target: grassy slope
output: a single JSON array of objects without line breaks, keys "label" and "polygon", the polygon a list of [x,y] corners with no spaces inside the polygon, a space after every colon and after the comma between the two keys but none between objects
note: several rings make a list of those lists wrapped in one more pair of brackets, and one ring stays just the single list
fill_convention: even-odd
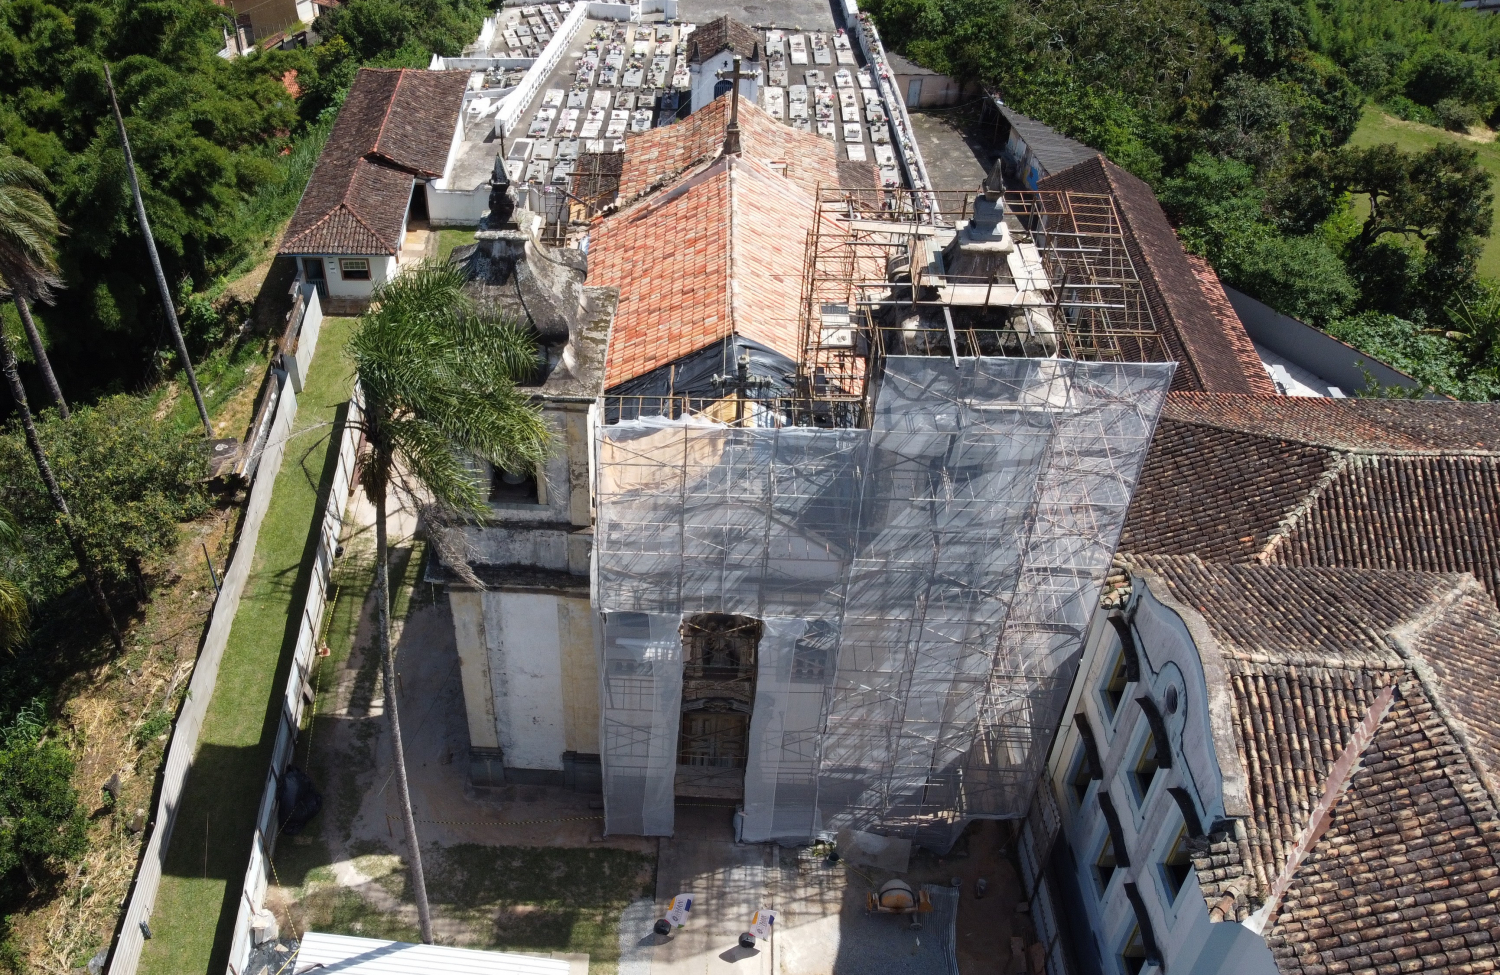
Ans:
[{"label": "grassy slope", "polygon": [[337,417],[352,388],[353,369],[342,353],[354,323],[350,319],[325,319],[317,353],[259,539],[254,563],[226,650],[173,836],[152,921],[154,937],[146,946],[140,971],[176,975],[225,969],[230,934],[274,737],[275,723],[298,620],[295,611],[307,587],[306,573],[315,542],[313,517],[331,482]]},{"label": "grassy slope", "polygon": [[[1351,145],[1362,146],[1394,143],[1401,149],[1414,152],[1421,151],[1445,141],[1459,142],[1467,147],[1477,150],[1479,163],[1494,179],[1500,176],[1500,143],[1479,141],[1437,128],[1394,118],[1374,106],[1367,106],[1358,128],[1351,139]],[[1483,276],[1500,278],[1500,235],[1492,233],[1486,244],[1480,260],[1479,271]]]}]

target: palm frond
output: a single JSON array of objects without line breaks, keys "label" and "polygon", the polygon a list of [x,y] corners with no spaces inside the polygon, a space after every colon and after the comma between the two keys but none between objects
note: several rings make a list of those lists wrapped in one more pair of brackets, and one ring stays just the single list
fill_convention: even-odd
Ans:
[{"label": "palm frond", "polygon": [[483,511],[487,498],[486,484],[468,458],[477,458],[514,470],[539,470],[549,452],[550,436],[539,407],[516,389],[516,383],[531,378],[538,365],[538,349],[530,333],[511,322],[480,314],[465,289],[466,272],[454,265],[423,262],[380,287],[350,344],[366,403],[365,429],[376,456],[421,484],[438,507],[474,514]]},{"label": "palm frond", "polygon": [[6,151],[0,151],[0,280],[6,289],[30,299],[46,298],[59,282],[54,240],[63,229],[44,194],[50,185],[42,172],[29,162]]}]

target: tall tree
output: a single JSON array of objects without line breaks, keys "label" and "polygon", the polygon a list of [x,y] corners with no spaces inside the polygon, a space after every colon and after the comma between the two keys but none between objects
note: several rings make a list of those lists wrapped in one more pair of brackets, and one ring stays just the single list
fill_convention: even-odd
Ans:
[{"label": "tall tree", "polygon": [[[25,595],[15,581],[7,575],[4,566],[0,566],[0,650],[14,647],[24,639],[29,623],[29,608]],[[0,511],[0,557],[10,557],[18,553],[20,536],[4,511]]]},{"label": "tall tree", "polygon": [[421,854],[410,800],[395,687],[395,658],[390,635],[390,589],[388,569],[387,504],[396,478],[404,478],[409,496],[425,495],[439,511],[476,515],[485,509],[487,495],[467,457],[479,458],[507,471],[539,471],[548,451],[549,436],[538,407],[516,388],[533,374],[538,364],[535,337],[514,323],[479,314],[464,289],[465,273],[455,265],[423,263],[378,288],[350,343],[365,403],[359,424],[369,448],[360,468],[360,481],[376,513],[376,624],[383,669],[385,709],[390,718],[396,783],[403,816],[410,870],[423,942],[433,941]]},{"label": "tall tree", "polygon": [[106,62],[104,69],[113,112],[124,154],[138,220],[155,276],[167,321],[174,338],[206,436],[212,439],[213,429],[196,377],[189,352],[176,315],[174,301],[163,271],[144,205],[130,144],[116,96],[109,67]]},{"label": "tall tree", "polygon": [[62,493],[40,440],[20,377],[16,359],[7,336],[0,329],[0,370],[4,374],[22,423],[27,444],[54,507],[58,513],[60,525],[67,536],[76,560],[85,577],[97,610],[109,629],[117,652],[124,652],[123,638],[103,588],[100,576],[87,552],[66,500]]},{"label": "tall tree", "polygon": [[0,277],[17,309],[39,370],[62,416],[67,418],[69,411],[30,311],[30,302],[47,299],[58,282],[54,242],[61,228],[56,215],[43,193],[49,182],[37,167],[4,149],[0,149]]}]

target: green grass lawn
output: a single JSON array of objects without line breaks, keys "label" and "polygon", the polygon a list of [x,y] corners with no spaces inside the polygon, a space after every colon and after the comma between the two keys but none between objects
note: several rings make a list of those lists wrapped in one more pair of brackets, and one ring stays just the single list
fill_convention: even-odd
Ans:
[{"label": "green grass lawn", "polygon": [[478,228],[473,226],[472,228],[446,228],[438,230],[438,248],[437,259],[442,262],[447,262],[452,252],[456,247],[474,243],[475,239],[474,235]]},{"label": "green grass lawn", "polygon": [[[1467,147],[1477,150],[1479,163],[1491,176],[1493,185],[1496,178],[1500,176],[1500,143],[1480,141],[1430,126],[1398,119],[1385,113],[1377,106],[1367,106],[1358,127],[1350,141],[1351,146],[1366,146],[1393,143],[1404,151],[1419,152],[1445,141],[1458,142]],[[1480,259],[1479,270],[1483,276],[1500,278],[1500,236],[1493,232],[1486,242]]]},{"label": "green grass lawn", "polygon": [[223,971],[227,963],[232,929],[281,706],[280,702],[300,619],[297,610],[305,594],[316,537],[313,519],[330,487],[335,461],[339,420],[354,383],[353,367],[343,354],[354,320],[328,317],[324,323],[317,352],[259,538],[250,576],[235,618],[167,854],[163,878],[152,919],[153,938],[146,943],[140,971],[165,975]]}]

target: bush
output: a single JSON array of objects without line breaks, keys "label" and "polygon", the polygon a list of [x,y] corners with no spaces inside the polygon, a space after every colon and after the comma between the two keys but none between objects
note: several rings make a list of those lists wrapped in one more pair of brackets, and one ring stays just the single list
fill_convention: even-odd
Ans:
[{"label": "bush", "polygon": [[[176,545],[178,524],[204,512],[207,501],[199,483],[206,474],[206,451],[196,435],[177,431],[153,419],[151,401],[118,394],[94,406],[77,408],[66,421],[49,411],[39,423],[39,433],[60,486],[81,531],[84,546],[109,582],[132,582],[139,596],[145,596],[145,571]],[[0,505],[14,515],[28,552],[20,582],[34,603],[56,597],[74,585],[76,567],[70,547],[57,523],[56,514],[20,432],[14,428],[0,439]]]},{"label": "bush", "polygon": [[1261,225],[1245,236],[1225,241],[1218,269],[1226,282],[1290,316],[1317,325],[1342,316],[1355,306],[1358,294],[1344,264],[1321,235],[1283,236],[1267,225]]},{"label": "bush", "polygon": [[1429,125],[1439,125],[1437,114],[1430,108],[1420,104],[1402,95],[1393,95],[1382,101],[1382,107],[1391,114],[1401,119]]},{"label": "bush", "polygon": [[40,883],[64,861],[81,854],[86,849],[85,816],[71,782],[74,764],[67,747],[46,737],[40,706],[24,708],[0,733],[0,898],[12,902]]},{"label": "bush", "polygon": [[1457,346],[1434,330],[1425,328],[1421,324],[1391,315],[1368,312],[1328,323],[1326,330],[1331,335],[1415,378],[1425,386],[1443,394],[1466,400],[1491,400],[1500,397],[1500,386],[1493,373],[1467,374]]},{"label": "bush", "polygon": [[1451,131],[1465,133],[1480,120],[1479,112],[1472,106],[1453,98],[1448,98],[1439,101],[1433,108],[1433,112],[1442,127]]}]

